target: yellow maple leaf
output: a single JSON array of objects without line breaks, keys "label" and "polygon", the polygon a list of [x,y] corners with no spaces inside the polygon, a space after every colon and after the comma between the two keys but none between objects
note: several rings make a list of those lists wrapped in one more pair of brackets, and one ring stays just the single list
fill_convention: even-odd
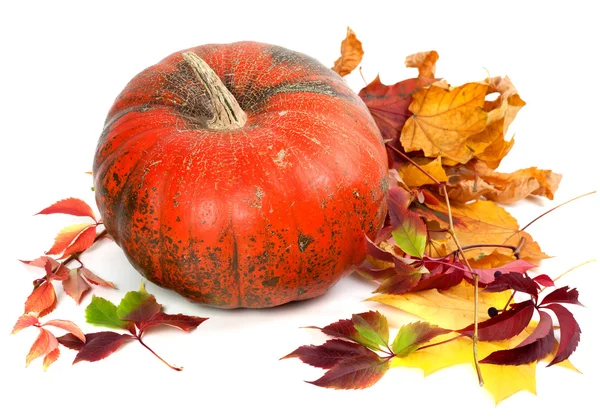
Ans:
[{"label": "yellow maple leaf", "polygon": [[[411,163],[404,163],[399,166],[398,172],[406,185],[410,187],[417,187],[429,184],[434,184],[433,180],[418,169]],[[444,182],[448,179],[445,171],[442,165],[441,156],[433,159],[418,157],[412,160],[420,166],[420,167],[440,182]]]},{"label": "yellow maple leaf", "polygon": [[361,62],[364,52],[362,48],[362,44],[357,38],[353,30],[348,27],[346,38],[342,41],[340,51],[341,49],[341,56],[336,60],[332,69],[342,77],[352,72],[358,65]]},{"label": "yellow maple leaf", "polygon": [[427,51],[413,54],[406,57],[405,62],[405,66],[408,68],[417,68],[419,72],[419,78],[434,78],[436,69],[436,63],[439,58],[439,54],[435,51]]},{"label": "yellow maple leaf", "polygon": [[434,84],[427,88],[423,88],[413,94],[413,100],[409,108],[414,115],[406,121],[401,133],[400,142],[407,152],[420,150],[428,157],[445,157],[461,163],[466,163],[473,157],[472,153],[467,144],[467,138],[484,130],[487,122],[487,113],[483,109],[488,87],[487,83],[468,83],[459,87],[449,88],[441,84]]},{"label": "yellow maple leaf", "polygon": [[[456,330],[463,328],[473,323],[474,319],[474,286],[464,282],[443,292],[436,289],[426,290],[399,295],[385,294],[379,294],[366,299],[392,306],[417,316],[426,321],[444,328]],[[479,293],[479,321],[490,319],[487,311],[489,307],[503,308],[511,295],[510,291],[498,293]]]}]

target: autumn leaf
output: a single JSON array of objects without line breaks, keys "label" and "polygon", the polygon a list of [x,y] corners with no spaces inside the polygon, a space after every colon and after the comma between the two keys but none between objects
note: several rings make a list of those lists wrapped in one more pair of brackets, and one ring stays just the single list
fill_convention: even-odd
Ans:
[{"label": "autumn leaf", "polygon": [[[489,319],[478,324],[478,338],[482,341],[500,341],[509,339],[518,335],[528,326],[532,318],[535,307],[531,299],[514,305],[513,307]],[[474,323],[456,332],[472,337],[474,329]]]},{"label": "autumn leaf", "polygon": [[[364,345],[369,348],[374,349],[379,349],[379,344],[362,335],[355,326],[354,320],[348,319],[343,319],[328,325],[322,328],[316,327],[308,327],[311,328],[315,328],[330,336],[352,340]],[[381,313],[373,311],[356,314],[366,322],[366,323],[375,325],[382,322],[377,320],[381,317]]]},{"label": "autumn leaf", "polygon": [[53,334],[42,328],[40,328],[38,337],[33,344],[26,358],[26,367],[34,360],[39,357],[44,356],[56,349],[58,345],[58,342]]},{"label": "autumn leaf", "polygon": [[111,302],[103,298],[94,295],[90,304],[86,308],[86,321],[90,324],[98,326],[103,326],[111,328],[131,330],[131,322],[120,319],[117,313],[117,307]]},{"label": "autumn leaf", "polygon": [[90,288],[89,284],[87,283],[79,273],[79,268],[69,270],[69,275],[67,280],[63,281],[62,285],[66,293],[75,300],[76,303],[79,304],[83,296]]},{"label": "autumn leaf", "polygon": [[82,277],[87,281],[92,284],[97,285],[102,287],[106,287],[116,289],[116,286],[111,282],[105,280],[101,278],[92,272],[88,268],[82,267],[79,272]]},{"label": "autumn leaf", "polygon": [[548,170],[542,170],[535,167],[518,170],[511,173],[496,172],[491,169],[482,161],[476,161],[467,165],[461,165],[446,169],[446,173],[449,179],[455,180],[448,188],[448,194],[451,200],[463,203],[483,197],[496,202],[506,204],[513,203],[531,195],[544,196],[552,200],[563,176]]},{"label": "autumn leaf", "polygon": [[405,62],[405,66],[408,68],[418,68],[420,78],[432,78],[435,76],[436,64],[439,58],[439,54],[435,51],[428,51],[416,53],[406,57]]},{"label": "autumn leaf", "polygon": [[[556,289],[544,297],[540,305],[541,307],[550,303],[563,303],[574,304],[584,306],[578,301],[579,293],[576,288],[570,289],[566,286]],[[536,280],[539,276],[533,279]]]},{"label": "autumn leaf", "polygon": [[87,361],[92,362],[101,360],[118,350],[127,341],[134,339],[133,336],[126,334],[121,334],[109,331],[87,334],[85,344],[79,349],[78,353],[73,362],[73,364],[83,361]]},{"label": "autumn leaf", "polygon": [[467,138],[485,129],[488,114],[482,109],[487,91],[487,85],[483,83],[468,83],[459,87],[449,88],[435,84],[415,92],[409,109],[414,115],[406,121],[401,134],[400,141],[406,152],[417,151],[422,151],[426,157],[445,157],[464,164],[472,158],[472,153],[467,145]]},{"label": "autumn leaf", "polygon": [[336,364],[342,360],[364,356],[370,354],[370,350],[360,344],[339,339],[327,340],[324,344],[318,346],[310,345],[300,347],[289,354],[280,359],[287,359],[297,357],[303,362],[312,366],[327,369],[331,368]]},{"label": "autumn leaf", "polygon": [[142,283],[139,291],[132,291],[127,293],[120,303],[116,310],[117,315],[121,320],[130,321],[137,323],[148,320],[161,311],[162,305],[158,304],[154,296],[148,293]]},{"label": "autumn leaf", "polygon": [[359,333],[363,337],[370,342],[376,343],[381,348],[387,346],[389,338],[389,329],[387,319],[377,311],[370,311],[367,316],[359,314],[352,315],[352,320],[354,327]]},{"label": "autumn leaf", "polygon": [[390,189],[390,204],[388,208],[392,230],[392,235],[397,245],[406,253],[412,256],[419,257],[423,257],[424,252],[427,239],[427,227],[416,213],[410,211],[399,205],[395,205],[394,199],[396,191],[400,190],[400,188]]},{"label": "autumn leaf", "polygon": [[41,316],[48,313],[56,306],[56,296],[54,288],[50,281],[45,281],[33,291],[26,301],[24,312],[27,313],[37,313]]},{"label": "autumn leaf", "polygon": [[423,322],[417,322],[405,325],[400,328],[393,342],[391,347],[394,352],[396,357],[406,357],[415,351],[421,345],[440,335],[446,334],[452,331]]},{"label": "autumn leaf", "polygon": [[[425,185],[434,184],[433,180],[411,164],[402,164],[398,170],[400,175],[405,183],[410,187],[419,187]],[[422,169],[434,177],[439,182],[446,182],[448,179],[445,169],[442,164],[442,160],[439,155],[437,158],[433,159],[417,157],[412,160],[419,165]]]},{"label": "autumn leaf", "polygon": [[361,62],[364,52],[362,48],[362,44],[357,38],[355,33],[348,26],[346,38],[341,42],[341,56],[336,60],[332,69],[342,77],[352,72],[358,65]]},{"label": "autumn leaf", "polygon": [[38,325],[40,323],[39,322],[38,318],[32,315],[28,314],[24,314],[20,316],[12,330],[11,334],[15,334],[24,329],[34,325]]},{"label": "autumn leaf", "polygon": [[[367,300],[381,303],[392,306],[417,316],[430,323],[447,329],[456,330],[463,328],[471,324],[474,316],[473,287],[465,282],[459,285],[444,291],[440,291],[433,289],[399,295],[381,294],[368,298]],[[479,294],[479,322],[489,319],[488,307],[502,308],[510,298],[511,292]]]},{"label": "autumn leaf", "polygon": [[85,340],[85,335],[82,331],[76,324],[71,321],[65,320],[50,320],[41,325],[43,327],[47,326],[51,326],[59,328],[64,330],[72,334],[84,343],[85,343],[86,339]]},{"label": "autumn leaf", "polygon": [[162,312],[158,312],[152,316],[149,320],[141,321],[139,325],[140,331],[145,331],[153,327],[162,326],[168,326],[176,328],[186,332],[191,331],[200,325],[200,324],[208,319],[199,317],[180,314],[166,314]]},{"label": "autumn leaf", "polygon": [[560,329],[560,340],[558,349],[554,358],[549,364],[548,366],[550,366],[567,360],[577,347],[580,339],[581,330],[572,313],[561,305],[557,304],[550,304],[545,307],[554,312],[558,320]]},{"label": "autumn leaf", "polygon": [[365,355],[342,360],[337,363],[320,378],[309,383],[322,387],[338,389],[362,389],[371,386],[379,380],[389,368],[389,360],[383,359],[373,352],[371,352]]},{"label": "autumn leaf", "polygon": [[37,213],[37,215],[60,214],[65,214],[72,215],[76,216],[89,217],[96,221],[93,211],[87,203],[79,199],[73,198],[68,198],[59,201]]},{"label": "autumn leaf", "polygon": [[483,291],[485,293],[489,293],[500,292],[510,290],[526,293],[537,299],[540,286],[535,281],[525,274],[510,272],[507,273],[503,273],[496,277],[493,282],[489,283]]},{"label": "autumn leaf", "polygon": [[65,258],[73,254],[82,252],[86,250],[92,246],[95,241],[96,237],[96,227],[97,226],[93,225],[82,231],[78,237],[66,248],[63,254],[60,258]]},{"label": "autumn leaf", "polygon": [[46,371],[48,367],[52,364],[58,359],[60,355],[60,351],[58,347],[55,348],[55,349],[46,354],[46,355],[43,360],[43,370]]},{"label": "autumn leaf", "polygon": [[19,260],[25,264],[43,268],[45,269],[47,278],[50,280],[56,279],[61,281],[68,278],[68,269],[61,263],[50,257],[46,256],[42,256],[30,261],[24,260]]},{"label": "autumn leaf", "polygon": [[359,95],[371,113],[384,139],[398,140],[406,121],[412,114],[408,109],[412,101],[412,95],[420,89],[433,83],[436,79],[430,78],[415,78],[402,81],[393,85],[385,85],[381,83],[378,75],[374,80],[359,92]]}]

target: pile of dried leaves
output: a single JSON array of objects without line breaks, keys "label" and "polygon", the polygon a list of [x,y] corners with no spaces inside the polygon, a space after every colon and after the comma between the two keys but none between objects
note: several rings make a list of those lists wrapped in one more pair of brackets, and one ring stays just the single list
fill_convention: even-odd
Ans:
[{"label": "pile of dried leaves", "polygon": [[[368,387],[378,381],[390,366],[420,367],[426,375],[452,365],[470,363],[476,367],[480,381],[498,402],[521,390],[535,392],[536,365],[540,360],[574,369],[568,359],[577,346],[581,331],[574,317],[565,305],[579,304],[577,290],[566,287],[555,288],[553,280],[546,275],[531,276],[527,273],[548,256],[501,204],[512,203],[533,194],[553,199],[562,175],[533,167],[509,173],[495,171],[514,144],[514,138],[505,139],[509,126],[525,103],[508,77],[495,77],[454,87],[435,75],[438,52],[430,51],[407,56],[406,66],[418,69],[418,76],[389,86],[383,85],[378,77],[359,92],[382,133],[388,153],[390,187],[388,221],[374,242],[368,241],[368,260],[356,271],[376,283],[375,295],[368,300],[392,306],[417,316],[425,321],[402,326],[390,344],[387,318],[378,312],[356,314],[320,329],[334,338],[319,346],[302,346],[285,357],[298,357],[304,362],[328,371],[312,384],[331,388],[352,389]],[[363,56],[362,45],[349,28],[333,70],[344,76],[358,66]],[[551,313],[558,321],[560,340],[555,337]]]}]

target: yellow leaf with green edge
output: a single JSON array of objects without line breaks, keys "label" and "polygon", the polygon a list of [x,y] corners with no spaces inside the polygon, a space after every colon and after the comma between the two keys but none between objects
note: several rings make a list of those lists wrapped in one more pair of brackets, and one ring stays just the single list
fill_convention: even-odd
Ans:
[{"label": "yellow leaf with green edge", "polygon": [[[431,178],[430,178],[412,164],[410,163],[404,163],[399,167],[398,171],[404,183],[410,187],[419,187],[425,185],[434,184]],[[422,169],[431,175],[440,182],[446,182],[448,179],[445,171],[442,165],[442,160],[440,156],[434,159],[422,158],[417,157],[413,159]]]},{"label": "yellow leaf with green edge", "polygon": [[407,152],[414,151],[422,151],[426,157],[446,157],[464,164],[471,159],[473,155],[467,144],[467,139],[485,129],[487,122],[487,113],[483,109],[488,87],[487,83],[468,83],[459,87],[449,88],[435,84],[427,88],[423,88],[413,94],[413,100],[409,109],[414,115],[407,120],[402,130],[400,141]]},{"label": "yellow leaf with green edge", "polygon": [[[463,328],[473,323],[474,303],[473,298],[474,294],[472,285],[464,282],[443,292],[435,289],[403,294],[402,295],[382,294],[376,295],[366,300],[382,303],[392,306],[417,316],[430,323],[440,327],[454,330]],[[479,321],[490,319],[487,311],[489,307],[503,308],[511,295],[510,290],[499,293],[479,293]]]}]

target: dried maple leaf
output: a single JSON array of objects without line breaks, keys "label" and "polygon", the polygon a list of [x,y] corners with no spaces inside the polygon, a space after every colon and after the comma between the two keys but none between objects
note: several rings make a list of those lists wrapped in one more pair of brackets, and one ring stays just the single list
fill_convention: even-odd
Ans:
[{"label": "dried maple leaf", "polygon": [[[434,184],[433,180],[413,165],[411,163],[399,165],[398,172],[405,184],[410,187],[417,187]],[[414,158],[413,161],[419,165],[422,169],[434,177],[439,182],[444,182],[448,181],[448,176],[446,175],[446,171],[442,163],[442,159],[439,156],[434,159],[419,157]]]},{"label": "dried maple leaf", "polygon": [[406,57],[405,62],[405,66],[408,68],[418,68],[419,74],[419,78],[435,78],[436,65],[439,55],[436,51],[427,51],[413,54]]},{"label": "dried maple leaf", "polygon": [[548,170],[542,170],[534,167],[518,170],[511,173],[496,172],[489,168],[484,161],[476,161],[472,164],[456,166],[448,169],[446,173],[449,179],[454,180],[448,186],[448,194],[451,200],[458,202],[466,202],[484,197],[490,200],[506,204],[518,201],[530,195],[538,195],[553,199],[562,177],[561,175]]},{"label": "dried maple leaf", "polygon": [[439,156],[463,163],[469,161],[473,155],[467,144],[467,139],[472,135],[479,133],[486,127],[487,119],[487,114],[483,109],[488,87],[486,83],[468,83],[462,86],[451,88],[437,84],[419,90],[412,95],[412,102],[409,109],[413,114],[412,118],[408,119],[403,127],[400,142],[407,152],[416,151],[422,151],[425,156],[434,158]]},{"label": "dried maple leaf", "polygon": [[362,48],[362,44],[357,38],[355,33],[348,26],[346,38],[342,41],[340,51],[341,49],[341,56],[336,60],[332,69],[342,77],[352,72],[358,65],[361,62],[364,52]]}]

